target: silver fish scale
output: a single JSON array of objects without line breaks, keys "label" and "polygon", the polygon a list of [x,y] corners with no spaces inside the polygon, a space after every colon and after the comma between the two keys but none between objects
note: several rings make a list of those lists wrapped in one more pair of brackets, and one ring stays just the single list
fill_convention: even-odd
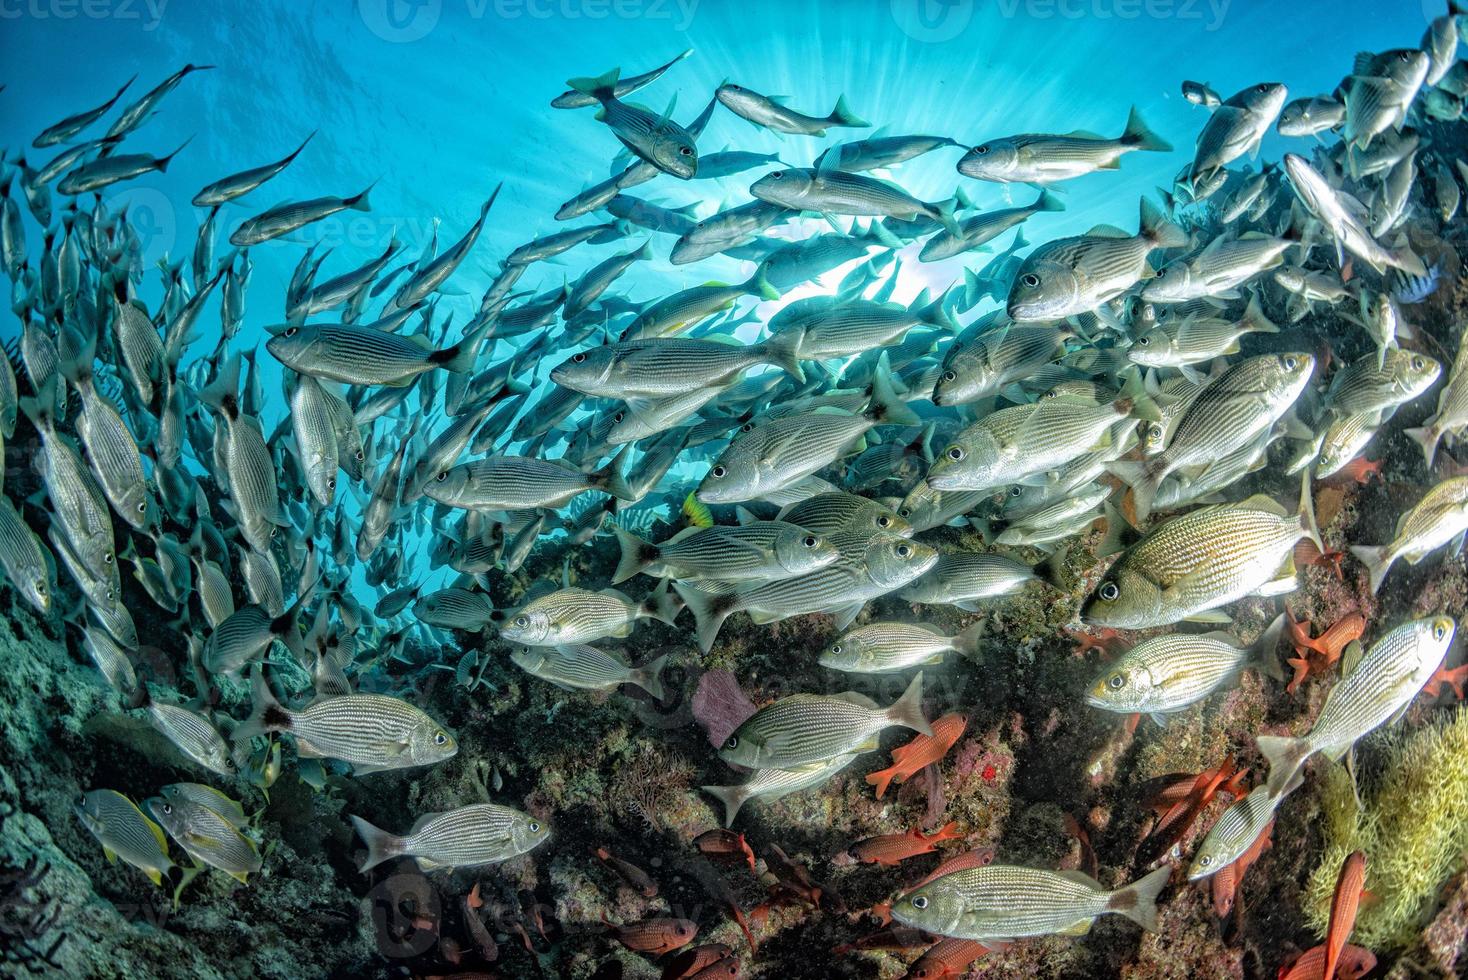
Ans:
[{"label": "silver fish scale", "polygon": [[215,672],[234,670],[263,651],[269,643],[271,636],[272,617],[263,607],[253,604],[241,608],[220,623],[208,639],[206,646],[207,657],[211,670]]},{"label": "silver fish scale", "polygon": [[427,366],[429,351],[406,337],[371,328],[342,325],[324,325],[315,328],[320,352],[316,357],[320,362],[330,364],[334,374],[347,375],[359,379],[358,383],[372,383],[399,379],[404,372]]},{"label": "silver fish scale", "polygon": [[1115,666],[1119,671],[1134,666],[1147,670],[1153,685],[1147,696],[1137,703],[1138,710],[1164,712],[1189,705],[1207,696],[1249,660],[1250,652],[1223,641],[1202,636],[1172,634],[1145,641],[1124,655]]},{"label": "silver fish scale", "polygon": [[148,707],[156,725],[178,748],[192,759],[209,768],[227,775],[232,774],[230,770],[221,766],[214,760],[228,758],[228,749],[214,725],[197,713],[178,706],[155,703]]},{"label": "silver fish scale", "polygon": [[277,487],[278,479],[271,454],[262,434],[254,421],[237,416],[228,422],[227,463],[231,495],[245,515],[251,515],[271,523],[280,522],[279,501]]},{"label": "silver fish scale", "polygon": [[1395,628],[1371,647],[1356,666],[1332,689],[1320,714],[1306,737],[1312,751],[1331,753],[1344,750],[1362,736],[1388,721],[1418,693],[1438,663],[1424,664],[1422,646],[1428,641],[1421,635],[1422,623],[1414,622]]},{"label": "silver fish scale", "polygon": [[1199,852],[1214,855],[1207,867],[1215,872],[1238,859],[1258,837],[1278,805],[1279,797],[1269,794],[1266,787],[1261,786],[1227,808],[1220,816],[1200,847]]},{"label": "silver fish scale", "polygon": [[526,819],[524,814],[506,807],[486,803],[466,806],[432,817],[402,840],[403,853],[449,867],[465,867],[502,861],[523,853],[514,846],[513,831],[516,824]]},{"label": "silver fish scale", "polygon": [[232,873],[259,871],[261,864],[260,855],[247,839],[240,834],[228,820],[207,806],[189,799],[180,797],[171,802],[174,820],[170,822],[169,832],[189,854],[217,868]]},{"label": "silver fish scale", "polygon": [[1199,392],[1180,421],[1162,456],[1174,467],[1214,459],[1246,442],[1276,415],[1270,398],[1278,386],[1278,376],[1271,366],[1273,358],[1265,356],[1241,362]]},{"label": "silver fish scale", "polygon": [[1123,283],[1123,287],[1136,281],[1152,245],[1146,238],[1128,238],[1088,235],[1058,241],[1035,249],[1026,260],[1025,267],[1042,260],[1049,260],[1083,275],[1095,287]]},{"label": "silver fish scale", "polygon": [[836,755],[831,759],[787,769],[764,768],[756,770],[750,778],[738,788],[745,799],[758,797],[770,800],[822,784],[837,772],[846,767],[857,757],[853,754]]},{"label": "silver fish scale", "polygon": [[811,694],[794,694],[761,710],[740,728],[737,737],[759,736],[768,754],[762,761],[766,767],[785,768],[812,763],[851,752],[889,724],[883,709],[862,706],[841,699]]},{"label": "silver fish scale", "polygon": [[583,492],[590,487],[584,475],[559,464],[529,457],[493,456],[462,465],[470,474],[466,496],[456,503],[462,506],[472,506],[478,503],[495,505],[504,509],[528,510]]},{"label": "silver fish scale", "polygon": [[602,689],[620,684],[626,681],[631,669],[626,663],[613,655],[592,646],[582,644],[568,647],[540,648],[541,659],[529,671],[547,680],[560,681],[576,687]]},{"label": "silver fish scale", "polygon": [[1195,260],[1189,263],[1192,271],[1208,280],[1221,276],[1233,279],[1244,269],[1252,269],[1279,253],[1289,244],[1287,240],[1269,237],[1231,239],[1205,249]]},{"label": "silver fish scale", "polygon": [[690,338],[671,337],[619,343],[616,363],[607,381],[618,382],[630,389],[671,394],[684,391],[692,384],[712,382],[763,361],[764,349]]},{"label": "silver fish scale", "polygon": [[864,175],[832,170],[812,172],[812,189],[817,192],[817,201],[826,205],[855,209],[844,213],[902,216],[931,213],[933,208],[899,189]]},{"label": "silver fish scale", "polygon": [[[621,596],[581,589],[567,588],[536,600],[523,608],[522,613],[545,612],[563,633],[576,637],[599,637],[622,628],[635,619],[637,610]],[[561,642],[574,642],[568,638],[563,638]]]},{"label": "silver fish scale", "polygon": [[659,547],[658,561],[687,571],[703,573],[711,577],[767,569],[773,564],[776,540],[781,534],[802,529],[782,521],[771,521],[733,527],[716,526]]},{"label": "silver fish scale", "polygon": [[144,476],[137,444],[118,413],[90,384],[85,384],[82,391],[83,412],[78,421],[78,427],[97,476],[104,489],[125,520],[136,527],[141,526],[141,517],[137,511],[137,505],[143,502]]},{"label": "silver fish scale", "polygon": [[1188,578],[1182,597],[1191,603],[1208,603],[1195,608],[1210,608],[1244,595],[1268,581],[1273,572],[1280,568],[1304,532],[1295,516],[1281,517],[1267,511],[1239,505],[1225,505],[1192,512],[1162,525],[1126,553],[1117,565],[1150,579],[1163,588],[1172,588]]},{"label": "silver fish scale", "polygon": [[1393,550],[1406,558],[1420,557],[1449,541],[1468,527],[1468,477],[1454,477],[1443,481],[1431,488],[1419,503],[1403,515],[1392,543]]},{"label": "silver fish scale", "polygon": [[[869,518],[874,522],[886,509],[872,500],[843,492],[817,494],[793,505],[781,515],[781,520],[801,527],[820,535],[828,535],[852,528],[856,522]],[[894,522],[898,519],[892,514],[891,518]],[[870,530],[877,530],[874,523]]]},{"label": "silver fish scale", "polygon": [[823,412],[807,412],[776,419],[742,434],[733,441],[726,452],[747,453],[771,462],[793,456],[802,460],[814,458],[831,458],[872,427],[871,420],[859,415],[845,415]]},{"label": "silver fish scale", "polygon": [[1415,377],[1408,371],[1411,359],[1421,356],[1409,351],[1390,348],[1385,352],[1385,367],[1378,370],[1374,356],[1370,356],[1349,366],[1338,373],[1328,392],[1328,400],[1330,407],[1341,413],[1361,413],[1381,410],[1399,404],[1412,395],[1411,384]]},{"label": "silver fish scale", "polygon": [[1011,594],[1019,586],[1035,577],[1029,566],[1003,555],[980,553],[949,553],[941,555],[932,569],[903,592],[904,596],[919,602],[952,602]]},{"label": "silver fish scale", "polygon": [[14,584],[43,581],[49,578],[48,566],[39,541],[27,526],[7,498],[0,498],[0,564]]},{"label": "silver fish scale", "polygon": [[431,597],[434,601],[433,615],[437,618],[443,618],[458,622],[481,621],[491,609],[486,595],[469,589],[447,588],[432,594]]},{"label": "silver fish scale", "polygon": [[290,711],[290,731],[325,756],[352,763],[378,765],[382,763],[382,745],[406,742],[409,732],[428,721],[428,716],[408,703],[386,695],[354,694],[320,700],[299,711]]},{"label": "silver fish scale", "polygon": [[145,403],[151,403],[153,398],[153,381],[163,360],[164,352],[162,340],[147,314],[131,302],[118,302],[116,306],[115,327],[122,357],[132,383]]},{"label": "silver fish scale", "polygon": [[[1090,162],[1100,159],[1110,159],[1125,145],[1120,140],[1063,135],[1035,134],[1021,134],[1007,139],[1023,157],[1028,150],[1031,156],[1039,156],[1046,160],[1069,162]],[[1035,153],[1036,146],[1042,149],[1042,153]]]},{"label": "silver fish scale", "polygon": [[137,856],[147,855],[162,859],[166,866],[167,858],[162,843],[151,827],[147,817],[129,800],[122,794],[109,791],[98,791],[88,795],[88,804],[96,799],[97,820],[101,823],[105,836],[104,845],[120,856],[132,855]]},{"label": "silver fish scale", "polygon": [[987,867],[966,869],[939,878],[924,887],[933,888],[941,883],[963,895],[966,905],[964,919],[968,928],[979,935],[996,939],[1053,933],[1106,912],[1111,893],[1057,873],[1018,866],[991,865]]}]

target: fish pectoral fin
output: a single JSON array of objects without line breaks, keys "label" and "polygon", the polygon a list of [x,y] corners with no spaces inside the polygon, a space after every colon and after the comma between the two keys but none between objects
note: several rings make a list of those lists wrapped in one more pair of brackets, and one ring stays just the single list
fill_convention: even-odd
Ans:
[{"label": "fish pectoral fin", "polygon": [[115,852],[108,847],[104,845],[103,849],[105,857],[109,863],[115,863],[117,856]]},{"label": "fish pectoral fin", "polygon": [[155,886],[161,886],[163,878],[161,872],[157,869],[146,869],[144,873]]},{"label": "fish pectoral fin", "polygon": [[1148,712],[1148,716],[1152,721],[1160,727],[1166,727],[1168,723],[1168,716],[1162,712]]},{"label": "fish pectoral fin", "polygon": [[239,871],[241,872],[226,872],[231,876],[243,884],[247,884],[247,872]]},{"label": "fish pectoral fin", "polygon": [[1184,617],[1184,621],[1196,623],[1213,624],[1228,624],[1232,622],[1231,616],[1222,610],[1206,610]]},{"label": "fish pectoral fin", "polygon": [[1088,934],[1091,928],[1093,920],[1088,918],[1079,921],[1058,931],[1059,934],[1071,936],[1080,936]]}]

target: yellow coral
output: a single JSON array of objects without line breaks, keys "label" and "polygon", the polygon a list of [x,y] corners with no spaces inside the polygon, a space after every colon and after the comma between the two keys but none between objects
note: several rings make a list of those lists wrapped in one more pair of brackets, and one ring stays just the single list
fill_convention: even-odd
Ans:
[{"label": "yellow coral", "polygon": [[1326,849],[1307,889],[1305,908],[1310,925],[1324,937],[1336,876],[1346,854],[1360,848],[1367,854],[1366,886],[1376,899],[1361,906],[1352,941],[1376,950],[1406,947],[1430,917],[1443,882],[1463,865],[1468,854],[1468,709],[1461,708],[1450,719],[1407,734],[1395,733],[1382,748],[1385,756],[1382,771],[1359,808],[1344,768],[1333,767],[1320,790]]}]

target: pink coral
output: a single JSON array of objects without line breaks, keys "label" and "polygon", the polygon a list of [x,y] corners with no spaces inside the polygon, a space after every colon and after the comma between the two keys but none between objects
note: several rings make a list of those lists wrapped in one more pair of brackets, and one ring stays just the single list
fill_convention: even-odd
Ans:
[{"label": "pink coral", "polygon": [[756,711],[756,707],[744,692],[733,673],[725,668],[705,672],[700,678],[692,700],[692,711],[695,718],[704,729],[712,745],[720,747],[741,723]]}]

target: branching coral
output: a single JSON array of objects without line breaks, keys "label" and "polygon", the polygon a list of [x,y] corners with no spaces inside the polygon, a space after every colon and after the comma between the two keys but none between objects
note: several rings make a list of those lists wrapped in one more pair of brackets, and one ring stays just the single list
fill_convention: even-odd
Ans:
[{"label": "branching coral", "polygon": [[1468,709],[1460,708],[1451,719],[1396,738],[1387,744],[1381,774],[1358,809],[1348,775],[1339,767],[1332,769],[1322,789],[1323,832],[1327,847],[1309,885],[1305,904],[1311,927],[1324,936],[1336,874],[1345,855],[1358,847],[1367,853],[1367,886],[1376,900],[1361,908],[1352,940],[1377,951],[1406,947],[1433,913],[1442,884],[1464,864],[1468,849]]}]

